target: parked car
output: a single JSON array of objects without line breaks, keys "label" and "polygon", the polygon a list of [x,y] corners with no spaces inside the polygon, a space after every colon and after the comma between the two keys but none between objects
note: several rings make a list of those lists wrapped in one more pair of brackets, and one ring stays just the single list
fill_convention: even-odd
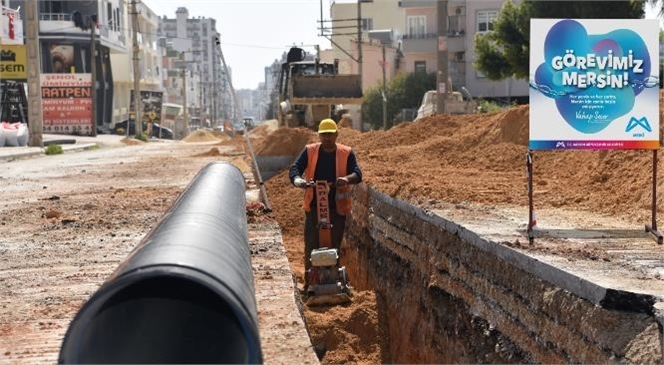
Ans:
[{"label": "parked car", "polygon": [[[160,126],[158,123],[153,123],[151,137],[159,138],[164,139],[174,139],[174,134],[172,130],[168,128]],[[114,132],[119,135],[119,130],[122,129],[125,135],[134,135],[136,132],[135,124],[134,121],[122,120],[124,121],[119,122],[114,125]],[[147,123],[143,123],[143,131],[145,132],[147,129]],[[127,124],[129,126],[127,129]]]}]

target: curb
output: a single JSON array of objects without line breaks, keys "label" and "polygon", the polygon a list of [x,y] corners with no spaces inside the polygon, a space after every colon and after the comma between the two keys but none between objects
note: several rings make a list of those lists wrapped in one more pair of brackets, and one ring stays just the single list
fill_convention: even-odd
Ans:
[{"label": "curb", "polygon": [[[4,161],[11,160],[27,158],[35,157],[36,156],[45,155],[46,147],[29,147],[34,149],[33,150],[27,151],[18,151],[14,153],[6,154],[0,153],[0,160]],[[84,143],[86,144],[72,145],[61,145],[63,149],[63,152],[77,151],[82,150],[88,150],[101,147],[98,143]],[[14,148],[12,147],[6,147],[9,148]]]}]

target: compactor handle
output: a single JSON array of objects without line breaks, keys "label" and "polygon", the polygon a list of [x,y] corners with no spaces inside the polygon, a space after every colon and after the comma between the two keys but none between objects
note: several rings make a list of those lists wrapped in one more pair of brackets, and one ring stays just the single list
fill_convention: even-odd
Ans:
[{"label": "compactor handle", "polygon": [[323,180],[317,180],[319,181],[314,180],[310,180],[306,182],[306,184],[305,188],[313,188],[315,187],[317,182],[319,182],[323,181],[327,184],[328,188],[332,188],[335,187],[335,183],[334,182],[330,182]]}]

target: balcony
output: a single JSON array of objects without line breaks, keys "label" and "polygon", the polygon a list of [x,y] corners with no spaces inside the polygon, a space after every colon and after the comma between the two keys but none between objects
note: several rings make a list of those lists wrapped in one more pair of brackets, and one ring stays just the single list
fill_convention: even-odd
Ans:
[{"label": "balcony", "polygon": [[[89,39],[90,30],[85,22],[87,22],[87,16],[82,15],[77,21],[82,25],[77,27],[75,21],[73,14],[69,13],[40,13],[39,18],[39,31],[43,34],[54,33],[58,34],[65,33],[70,37]],[[112,52],[126,52],[125,36],[119,31],[114,31],[106,26],[102,26],[97,29],[97,33],[101,44],[110,48]]]},{"label": "balcony", "polygon": [[466,37],[464,36],[451,36],[448,32],[447,43],[447,48],[448,52],[461,52],[466,51]]},{"label": "balcony", "polygon": [[402,48],[404,53],[421,52],[437,52],[437,34],[433,33],[425,33],[423,34],[404,34],[402,37]]},{"label": "balcony", "polygon": [[398,2],[398,6],[401,8],[424,8],[435,7],[436,5],[436,0],[402,0]]},{"label": "balcony", "polygon": [[[87,26],[87,24],[81,28],[75,26],[75,25],[72,13],[39,13],[39,27],[40,33],[65,33],[72,34],[89,35],[89,29],[84,30]],[[85,17],[81,16],[81,23]]]}]

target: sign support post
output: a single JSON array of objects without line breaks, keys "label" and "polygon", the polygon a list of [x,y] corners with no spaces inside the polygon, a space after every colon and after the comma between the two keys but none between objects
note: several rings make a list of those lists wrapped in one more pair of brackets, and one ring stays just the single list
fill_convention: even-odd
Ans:
[{"label": "sign support post", "polygon": [[656,219],[657,209],[657,174],[658,152],[657,150],[653,150],[653,163],[652,192],[651,219],[651,225],[645,225],[645,231],[652,234],[655,238],[658,244],[664,244],[664,236],[658,231]]},{"label": "sign support post", "polygon": [[533,190],[533,165],[532,150],[529,149],[526,155],[527,179],[527,184],[529,207],[529,217],[527,227],[527,232],[530,245],[534,243],[534,225],[535,220],[534,213]]}]

